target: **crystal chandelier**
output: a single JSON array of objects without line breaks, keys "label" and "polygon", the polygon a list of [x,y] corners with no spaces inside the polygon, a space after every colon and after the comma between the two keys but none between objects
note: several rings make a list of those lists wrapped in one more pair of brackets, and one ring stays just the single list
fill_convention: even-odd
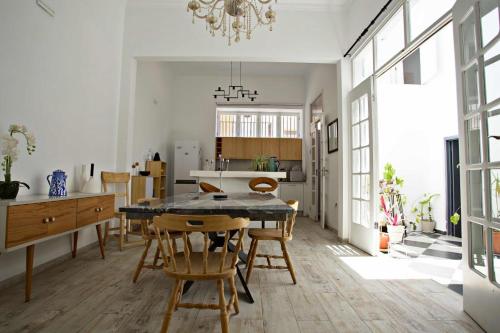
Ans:
[{"label": "crystal chandelier", "polygon": [[214,36],[216,31],[220,31],[223,37],[227,36],[229,45],[233,42],[239,42],[241,33],[249,40],[253,31],[257,27],[263,25],[269,26],[269,30],[272,31],[272,25],[276,19],[276,14],[269,4],[266,11],[265,7],[274,0],[191,0],[188,4],[188,12],[192,10],[193,16],[193,24],[195,20],[195,17],[204,20],[211,35]]}]

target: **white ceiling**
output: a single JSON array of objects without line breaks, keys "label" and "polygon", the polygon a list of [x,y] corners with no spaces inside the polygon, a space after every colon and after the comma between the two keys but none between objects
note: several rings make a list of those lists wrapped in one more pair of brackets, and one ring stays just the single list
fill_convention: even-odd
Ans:
[{"label": "white ceiling", "polygon": [[[309,73],[314,64],[294,63],[283,63],[251,62],[242,64],[242,75],[259,76],[304,76]],[[225,75],[229,76],[230,70],[230,63],[226,62],[166,62],[175,75]],[[233,62],[233,75],[239,72],[239,62]]]},{"label": "white ceiling", "polygon": [[[334,10],[332,11],[340,10],[350,2],[353,0],[277,0],[277,2],[272,1],[272,5],[276,8],[295,10]],[[182,6],[186,6],[189,0],[128,0],[128,5],[142,5],[144,6],[153,5]]]}]

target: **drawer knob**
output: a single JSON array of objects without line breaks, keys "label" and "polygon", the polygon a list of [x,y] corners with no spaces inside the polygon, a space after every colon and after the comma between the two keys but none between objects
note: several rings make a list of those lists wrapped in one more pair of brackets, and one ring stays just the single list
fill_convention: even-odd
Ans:
[{"label": "drawer knob", "polygon": [[44,218],[43,220],[43,224],[44,222],[45,224],[50,222],[50,219],[48,218]]},{"label": "drawer knob", "polygon": [[99,207],[95,209],[96,212],[100,212],[100,208]]},{"label": "drawer knob", "polygon": [[56,220],[56,218],[55,217],[51,217],[49,222],[55,222]]}]

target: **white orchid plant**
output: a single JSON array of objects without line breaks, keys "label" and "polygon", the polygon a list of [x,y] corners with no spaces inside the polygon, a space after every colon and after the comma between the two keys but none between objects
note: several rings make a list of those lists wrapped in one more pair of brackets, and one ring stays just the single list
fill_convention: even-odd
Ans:
[{"label": "white orchid plant", "polygon": [[1,145],[1,153],[3,157],[1,165],[5,176],[5,182],[11,182],[11,170],[13,162],[17,160],[19,151],[18,152],[18,147],[19,141],[14,136],[14,134],[21,134],[24,138],[26,142],[27,148],[27,152],[30,156],[34,152],[36,147],[35,143],[35,139],[34,135],[27,130],[26,126],[22,125],[14,125],[16,124],[10,126],[8,130],[9,134],[4,135],[0,137]]}]

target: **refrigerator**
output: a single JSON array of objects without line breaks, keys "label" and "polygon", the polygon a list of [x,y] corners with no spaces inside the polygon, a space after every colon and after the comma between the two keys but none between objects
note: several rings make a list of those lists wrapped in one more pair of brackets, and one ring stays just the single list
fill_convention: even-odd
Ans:
[{"label": "refrigerator", "polygon": [[174,195],[189,193],[198,192],[198,179],[189,175],[191,170],[200,170],[201,166],[201,149],[198,141],[175,141],[174,166]]}]

